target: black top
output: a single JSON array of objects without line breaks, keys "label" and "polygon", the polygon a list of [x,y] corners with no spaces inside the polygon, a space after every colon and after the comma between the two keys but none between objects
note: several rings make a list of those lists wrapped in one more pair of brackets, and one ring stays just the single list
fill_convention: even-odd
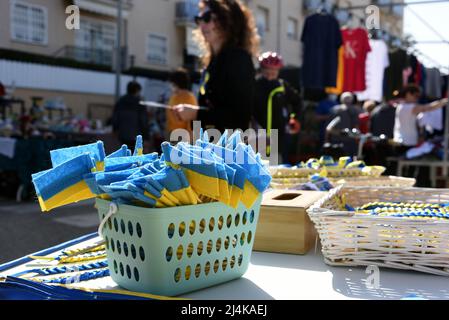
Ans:
[{"label": "black top", "polygon": [[145,107],[140,104],[141,99],[139,96],[125,95],[119,99],[115,106],[113,117],[113,124],[114,132],[118,133],[121,142],[128,142],[135,141],[137,135],[142,135],[143,139],[148,139],[149,133],[148,115]]},{"label": "black top", "polygon": [[303,82],[305,88],[315,88],[336,87],[338,63],[338,50],[342,44],[342,37],[339,24],[335,17],[329,14],[313,14],[306,19],[301,39],[304,46],[304,57],[302,70]]},{"label": "black top", "polygon": [[410,65],[409,61],[409,57],[403,49],[398,48],[390,51],[389,56],[390,65],[385,71],[385,95],[388,100],[393,98],[394,91],[401,91],[404,85],[403,75],[403,71]]},{"label": "black top", "polygon": [[281,93],[276,94],[273,98],[272,113],[272,129],[278,129],[280,135],[283,135],[291,113],[296,113],[296,118],[298,118],[301,105],[301,99],[299,94],[288,82],[281,80],[270,81],[263,77],[260,77],[256,82],[256,90],[255,107],[253,115],[258,124],[266,130],[267,126],[268,102],[269,96],[273,90],[283,85],[285,89],[285,94]]},{"label": "black top", "polygon": [[201,126],[206,129],[212,127],[216,128],[222,132],[226,129],[240,129],[245,130],[249,127],[250,119],[254,101],[255,81],[255,70],[251,55],[247,51],[237,48],[224,48],[219,54],[212,59],[203,76],[208,72],[209,78],[205,86],[205,90],[204,94],[200,91],[198,100],[200,106],[209,107],[208,111],[200,111],[198,117],[201,122]]}]

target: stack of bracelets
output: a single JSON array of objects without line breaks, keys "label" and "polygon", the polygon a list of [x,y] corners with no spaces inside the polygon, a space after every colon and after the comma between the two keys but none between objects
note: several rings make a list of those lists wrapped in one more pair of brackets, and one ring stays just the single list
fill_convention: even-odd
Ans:
[{"label": "stack of bracelets", "polygon": [[[23,271],[14,275],[16,277],[21,277],[25,275],[33,274],[32,278],[27,278],[28,280],[50,284],[70,284],[92,280],[106,277],[110,275],[106,258],[105,246],[104,242],[87,247],[73,250],[63,251],[58,257],[48,257],[30,256],[30,258],[37,260],[57,261],[57,265],[68,264],[75,264],[70,266],[59,266],[33,269]],[[85,264],[79,264],[83,262],[88,262]],[[65,275],[54,278],[58,275]]]},{"label": "stack of bracelets", "polygon": [[376,216],[383,217],[395,217],[415,219],[426,219],[449,220],[449,203],[440,204],[420,203],[411,203],[389,202],[372,202],[356,208],[353,208],[348,205],[345,206],[347,210],[356,212],[355,214]]}]

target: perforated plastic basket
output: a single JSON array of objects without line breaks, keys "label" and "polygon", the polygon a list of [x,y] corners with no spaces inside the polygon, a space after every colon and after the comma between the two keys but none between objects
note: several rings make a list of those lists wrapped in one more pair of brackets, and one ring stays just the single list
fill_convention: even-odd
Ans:
[{"label": "perforated plastic basket", "polygon": [[[159,295],[174,296],[208,287],[241,277],[247,270],[253,246],[262,196],[260,196],[252,208],[248,210],[241,203],[236,210],[221,203],[212,203],[182,207],[150,209],[119,204],[118,211],[108,220],[103,229],[103,235],[106,241],[107,258],[112,279],[123,288],[131,290]],[[101,222],[107,216],[111,202],[97,199],[96,204]]]}]

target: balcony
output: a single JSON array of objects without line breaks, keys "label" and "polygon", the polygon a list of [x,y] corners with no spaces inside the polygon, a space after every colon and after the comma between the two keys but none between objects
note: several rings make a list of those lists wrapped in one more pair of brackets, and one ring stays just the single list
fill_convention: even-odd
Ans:
[{"label": "balcony", "polygon": [[197,14],[198,16],[198,1],[196,0],[184,0],[186,1],[181,1],[177,2],[175,8],[176,8],[175,21],[178,26],[194,26],[194,19]]},{"label": "balcony", "polygon": [[65,46],[59,50],[54,56],[57,57],[71,59],[76,61],[98,65],[108,66],[112,66],[113,58],[113,53],[110,51],[95,49],[85,48],[73,46]]}]

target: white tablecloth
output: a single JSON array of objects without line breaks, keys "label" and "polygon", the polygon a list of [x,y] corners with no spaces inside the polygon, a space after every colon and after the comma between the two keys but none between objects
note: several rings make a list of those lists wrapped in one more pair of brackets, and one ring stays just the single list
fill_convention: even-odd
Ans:
[{"label": "white tablecloth", "polygon": [[[186,294],[181,297],[196,299],[207,299],[226,300],[230,299],[243,300],[268,300],[272,299],[295,300],[323,299],[327,300],[354,299],[401,299],[411,295],[415,295],[425,299],[449,299],[449,277],[438,276],[422,273],[389,269],[380,269],[378,288],[369,288],[366,281],[371,274],[366,274],[366,268],[331,267],[325,264],[321,253],[311,252],[304,256],[265,253],[259,252],[253,252],[248,270],[242,278],[217,286]],[[95,289],[115,289],[119,287],[109,277],[76,284],[80,286]],[[31,267],[31,266],[22,265],[2,273],[2,275],[10,275]],[[72,249],[86,246],[99,240],[99,237],[69,248]]]}]

